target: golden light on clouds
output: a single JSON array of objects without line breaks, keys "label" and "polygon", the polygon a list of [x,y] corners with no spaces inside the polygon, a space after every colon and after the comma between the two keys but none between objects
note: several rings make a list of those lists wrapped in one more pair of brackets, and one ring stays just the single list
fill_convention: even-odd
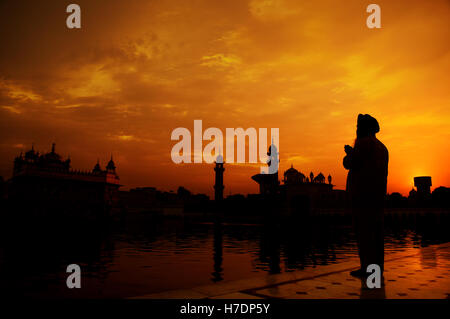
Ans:
[{"label": "golden light on clouds", "polygon": [[[346,173],[342,166],[343,145],[353,143],[357,113],[370,113],[379,120],[381,127],[379,137],[390,150],[389,191],[408,192],[412,186],[412,177],[419,174],[433,176],[433,186],[450,185],[449,153],[450,127],[450,96],[449,88],[450,52],[450,5],[448,1],[377,1],[381,8],[382,29],[368,29],[365,23],[367,2],[355,1],[241,0],[219,1],[203,0],[192,2],[178,0],[77,1],[82,11],[82,29],[76,30],[65,27],[65,3],[52,1],[3,1],[0,7],[0,109],[1,149],[0,174],[8,178],[19,144],[26,150],[34,141],[36,148],[46,151],[54,140],[61,155],[70,154],[75,168],[91,169],[99,157],[105,163],[113,152],[122,182],[126,187],[153,186],[168,190],[182,185],[196,192],[212,193],[213,169],[207,164],[175,165],[171,160],[171,131],[177,127],[193,128],[193,120],[202,119],[205,127],[216,127],[224,131],[228,127],[280,128],[281,172],[292,165],[304,172],[331,174],[338,188],[344,188]],[[249,177],[259,170],[258,165],[229,165],[225,173],[225,193],[256,192],[258,187]],[[33,8],[39,6],[39,15]]]}]

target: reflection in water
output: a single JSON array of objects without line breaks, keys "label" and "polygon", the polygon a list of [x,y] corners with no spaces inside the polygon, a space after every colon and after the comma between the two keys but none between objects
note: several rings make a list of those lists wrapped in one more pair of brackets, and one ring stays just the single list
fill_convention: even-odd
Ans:
[{"label": "reflection in water", "polygon": [[269,273],[273,274],[280,273],[281,270],[280,265],[280,244],[279,242],[280,238],[280,234],[279,230],[278,225],[266,224],[264,226],[263,235],[260,242],[260,260],[263,264],[267,264],[269,269]]},{"label": "reflection in water", "polygon": [[424,249],[420,249],[420,262],[422,267],[425,268],[434,268],[437,266],[438,260],[437,256],[436,249],[431,247],[425,251]]},{"label": "reflection in water", "polygon": [[55,228],[44,225],[33,224],[16,229],[2,232],[0,249],[1,253],[0,266],[0,284],[2,296],[38,295],[43,297],[50,296],[58,296],[59,287],[65,286],[65,273],[67,265],[74,263],[79,264],[87,276],[95,276],[98,282],[103,282],[108,278],[109,266],[113,261],[114,242],[110,236],[106,228],[98,227],[86,228],[86,226]]},{"label": "reflection in water", "polygon": [[[191,223],[180,220],[152,221],[121,226],[93,225],[86,227],[86,223],[68,228],[35,226],[28,229],[17,229],[1,232],[0,251],[0,289],[2,296],[18,296],[76,298],[109,298],[128,297],[174,289],[180,289],[227,280],[243,279],[259,274],[286,272],[344,261],[350,258],[357,258],[356,245],[348,226],[331,226],[321,222],[313,223],[294,223],[283,225],[272,223],[264,225],[213,223]],[[423,245],[448,241],[447,231],[427,231],[396,229],[386,235],[386,252],[417,248]],[[82,289],[66,289],[66,266],[73,263],[80,264],[82,272]],[[430,258],[426,256],[428,264]]]},{"label": "reflection in water", "polygon": [[223,253],[222,234],[222,224],[219,222],[215,222],[214,225],[214,245],[213,254],[214,266],[214,270],[212,274],[212,280],[213,282],[217,282],[223,280],[222,274],[223,270],[222,266],[223,256],[222,258]]}]

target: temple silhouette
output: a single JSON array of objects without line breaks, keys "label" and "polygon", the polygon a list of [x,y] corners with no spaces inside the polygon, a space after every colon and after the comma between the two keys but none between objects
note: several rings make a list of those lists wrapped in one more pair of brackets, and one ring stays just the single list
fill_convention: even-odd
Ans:
[{"label": "temple silhouette", "polygon": [[259,186],[259,193],[258,195],[260,200],[269,200],[277,202],[280,215],[294,216],[307,215],[317,209],[336,208],[343,208],[345,203],[345,191],[341,190],[334,190],[333,188],[331,175],[328,175],[328,183],[325,183],[325,176],[321,172],[315,177],[312,171],[308,177],[304,174],[293,167],[293,165],[283,173],[282,185],[280,182],[278,173],[279,163],[279,156],[277,148],[272,142],[267,153],[269,158],[267,163],[268,167],[267,172],[257,174],[251,177]]},{"label": "temple silhouette", "polygon": [[[180,186],[177,191],[163,191],[153,187],[139,187],[124,191],[120,189],[121,185],[112,156],[103,170],[98,160],[92,170],[83,171],[71,168],[71,157],[64,158],[56,152],[56,144],[52,145],[51,151],[47,153],[40,153],[32,146],[30,150],[15,157],[12,177],[6,181],[0,178],[0,198],[2,203],[13,215],[22,216],[18,212],[32,216],[57,218],[70,216],[89,217],[139,218],[144,217],[177,217],[186,216],[203,219],[210,219],[216,216],[234,219],[256,219],[269,216],[279,218],[347,215],[346,190],[334,189],[330,173],[326,178],[322,172],[305,174],[292,166],[284,171],[279,181],[279,155],[276,146],[272,143],[267,151],[268,158],[267,167],[250,178],[259,185],[258,194],[236,194],[224,196],[226,181],[224,174],[226,164],[221,154],[218,155],[212,168],[214,172],[213,177],[214,200],[210,200],[208,195],[191,193],[187,188]],[[431,191],[432,181],[430,176],[420,176],[414,178],[415,189],[411,190],[408,197],[395,193],[387,194],[385,206],[387,210],[402,208],[431,208],[435,207],[450,208],[450,188],[440,186]]]},{"label": "temple silhouette", "polygon": [[14,159],[13,174],[8,186],[8,198],[15,208],[23,209],[29,213],[44,214],[58,214],[71,213],[81,215],[85,213],[91,213],[96,215],[111,214],[118,201],[119,177],[116,172],[116,167],[112,157],[103,171],[98,160],[92,170],[86,171],[71,169],[71,158],[63,159],[55,150],[55,143],[53,143],[51,152],[42,154],[34,150],[34,146],[24,154],[21,154]]}]

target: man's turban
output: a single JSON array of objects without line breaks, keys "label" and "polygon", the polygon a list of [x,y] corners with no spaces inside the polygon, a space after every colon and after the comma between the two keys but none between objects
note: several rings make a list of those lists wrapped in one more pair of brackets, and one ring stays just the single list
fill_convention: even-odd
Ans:
[{"label": "man's turban", "polygon": [[363,132],[371,135],[379,132],[380,128],[377,120],[373,117],[368,114],[359,114],[358,116],[357,123],[357,127],[360,132]]}]

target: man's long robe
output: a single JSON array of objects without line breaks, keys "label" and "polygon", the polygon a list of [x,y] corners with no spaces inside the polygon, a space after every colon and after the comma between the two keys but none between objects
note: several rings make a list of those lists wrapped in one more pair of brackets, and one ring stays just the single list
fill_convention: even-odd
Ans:
[{"label": "man's long robe", "polygon": [[386,190],[388,170],[388,149],[374,135],[369,137],[357,138],[353,149],[344,159],[344,167],[349,170],[347,178],[347,192],[353,217],[353,223],[357,239],[358,249],[361,265],[361,269],[365,272],[369,264],[378,264],[383,271],[384,265],[384,238],[383,234],[384,208],[384,199],[386,194]]}]

